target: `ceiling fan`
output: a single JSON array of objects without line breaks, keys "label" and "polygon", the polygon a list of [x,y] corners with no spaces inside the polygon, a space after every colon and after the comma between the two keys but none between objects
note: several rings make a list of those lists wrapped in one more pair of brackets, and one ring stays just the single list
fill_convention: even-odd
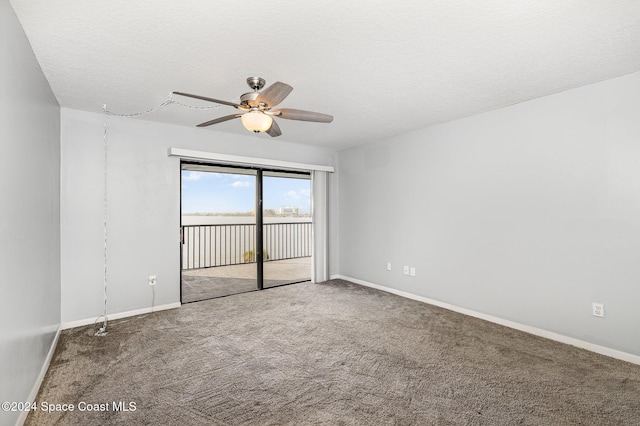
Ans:
[{"label": "ceiling fan", "polygon": [[293,89],[290,85],[279,82],[274,83],[261,92],[259,91],[265,86],[265,79],[258,77],[251,77],[247,79],[247,83],[254,91],[241,95],[239,104],[222,100],[180,92],[172,92],[175,94],[212,102],[233,107],[241,111],[241,113],[225,116],[196,125],[199,127],[203,127],[228,121],[236,118],[240,118],[245,128],[256,133],[265,132],[272,137],[280,136],[282,132],[273,117],[292,120],[329,123],[334,118],[330,115],[314,112],[288,108],[272,109],[283,101]]}]

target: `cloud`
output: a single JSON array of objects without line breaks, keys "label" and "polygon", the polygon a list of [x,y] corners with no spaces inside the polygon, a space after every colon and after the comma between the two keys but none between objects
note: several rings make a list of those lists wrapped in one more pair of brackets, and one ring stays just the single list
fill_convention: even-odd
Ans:
[{"label": "cloud", "polygon": [[236,181],[231,184],[232,187],[237,188],[249,187],[253,185],[252,184],[250,181]]},{"label": "cloud", "polygon": [[290,199],[296,200],[300,199],[300,197],[296,191],[292,190],[290,190],[284,194],[284,196]]},{"label": "cloud", "polygon": [[283,194],[283,196],[289,199],[294,200],[308,199],[310,196],[310,190],[306,189],[302,189],[298,191],[292,190],[291,190]]},{"label": "cloud", "polygon": [[220,177],[220,173],[205,172],[197,171],[187,171],[185,174],[183,171],[182,179],[188,181],[197,181],[201,179],[214,178]]},{"label": "cloud", "polygon": [[191,181],[195,181],[200,180],[203,176],[204,178],[204,173],[195,171],[190,171],[186,174],[183,174],[183,180]]}]

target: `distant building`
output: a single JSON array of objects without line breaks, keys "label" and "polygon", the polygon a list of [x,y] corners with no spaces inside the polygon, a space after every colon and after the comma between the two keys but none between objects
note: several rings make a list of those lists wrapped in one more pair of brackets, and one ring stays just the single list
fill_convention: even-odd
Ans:
[{"label": "distant building", "polygon": [[278,215],[285,216],[298,216],[299,214],[299,208],[295,207],[280,207],[278,210]]}]

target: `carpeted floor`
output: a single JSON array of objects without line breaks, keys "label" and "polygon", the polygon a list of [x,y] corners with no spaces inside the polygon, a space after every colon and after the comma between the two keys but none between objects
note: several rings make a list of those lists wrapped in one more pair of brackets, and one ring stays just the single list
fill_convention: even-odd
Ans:
[{"label": "carpeted floor", "polygon": [[[173,310],[110,322],[107,337],[93,337],[93,326],[63,331],[50,368],[36,402],[75,404],[75,411],[46,413],[41,410],[30,413],[26,425],[103,425],[114,424],[193,425],[551,425],[640,425],[640,367],[404,298],[335,279],[323,284],[304,283],[195,303]],[[115,411],[113,402],[121,402],[129,411]],[[87,403],[101,411],[80,411]]]}]

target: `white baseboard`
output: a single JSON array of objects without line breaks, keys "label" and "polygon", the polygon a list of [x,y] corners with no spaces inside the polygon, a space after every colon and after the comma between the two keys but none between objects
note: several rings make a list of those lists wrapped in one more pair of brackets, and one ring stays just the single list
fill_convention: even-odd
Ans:
[{"label": "white baseboard", "polygon": [[[108,320],[113,320],[160,311],[165,310],[179,308],[182,304],[178,302],[158,306],[123,312],[110,314],[106,315]],[[66,322],[61,325],[61,329],[63,330],[94,324],[99,324],[104,321],[104,316],[102,316],[67,322]]]},{"label": "white baseboard", "polygon": [[[42,367],[29,395],[27,401],[32,403],[36,402],[36,398],[41,386],[45,376],[48,370],[56,348],[62,328],[59,325]],[[16,425],[23,425],[27,418],[29,411],[22,411],[17,421]]]},{"label": "white baseboard", "polygon": [[541,337],[567,344],[603,355],[635,364],[640,365],[640,356],[613,349],[570,337],[546,330],[515,322],[454,305],[420,296],[407,292],[387,287],[351,277],[336,274],[331,276],[331,279],[341,279],[394,294],[406,298],[419,301],[453,311],[501,325]]}]

